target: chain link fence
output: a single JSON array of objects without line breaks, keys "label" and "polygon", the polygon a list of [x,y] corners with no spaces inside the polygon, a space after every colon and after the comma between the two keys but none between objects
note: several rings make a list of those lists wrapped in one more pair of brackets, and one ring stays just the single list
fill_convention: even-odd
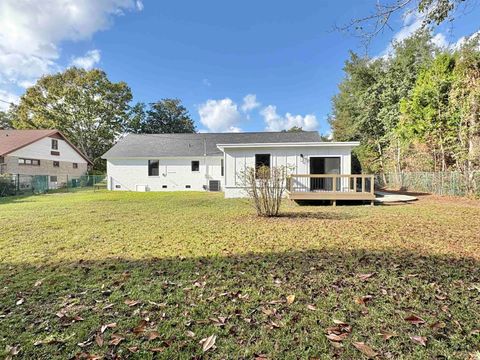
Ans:
[{"label": "chain link fence", "polygon": [[422,172],[388,173],[384,175],[376,175],[376,182],[378,186],[384,188],[415,192],[423,192],[441,195],[462,196],[480,196],[480,170],[467,173],[457,172]]},{"label": "chain link fence", "polygon": [[106,188],[107,175],[92,175],[78,176],[58,175],[54,176],[44,175],[32,175],[10,174],[0,175],[0,197],[9,196],[22,195],[43,194],[49,192],[73,191],[83,189],[93,189],[105,187]]}]

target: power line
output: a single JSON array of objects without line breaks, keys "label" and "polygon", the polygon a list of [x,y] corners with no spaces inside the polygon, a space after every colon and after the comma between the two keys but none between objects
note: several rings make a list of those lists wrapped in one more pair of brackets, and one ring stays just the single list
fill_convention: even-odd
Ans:
[{"label": "power line", "polygon": [[7,100],[0,99],[0,102],[6,103],[12,105],[14,105],[14,103],[10,101],[5,101]]}]

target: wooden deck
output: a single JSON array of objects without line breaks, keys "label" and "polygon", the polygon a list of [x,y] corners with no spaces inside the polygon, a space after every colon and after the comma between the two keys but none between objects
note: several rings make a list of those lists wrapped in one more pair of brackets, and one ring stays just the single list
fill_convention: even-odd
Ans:
[{"label": "wooden deck", "polygon": [[359,175],[315,174],[293,174],[288,177],[287,182],[287,196],[293,200],[331,200],[335,206],[337,200],[347,200],[370,201],[372,205],[375,199],[374,188],[374,175]]}]

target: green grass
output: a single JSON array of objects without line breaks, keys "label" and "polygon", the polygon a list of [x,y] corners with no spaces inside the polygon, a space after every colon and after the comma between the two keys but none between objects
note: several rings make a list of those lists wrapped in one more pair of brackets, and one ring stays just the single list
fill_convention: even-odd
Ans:
[{"label": "green grass", "polygon": [[[253,358],[264,354],[266,358],[359,358],[366,357],[352,343],[363,342],[372,348],[380,358],[405,359],[442,358],[475,358],[480,350],[480,202],[426,197],[414,204],[401,206],[357,206],[317,207],[284,203],[282,218],[258,218],[245,200],[225,200],[220,193],[127,193],[99,191],[0,199],[0,357],[7,356],[12,346],[19,350],[18,358],[68,358],[94,356],[132,358]],[[345,340],[335,343],[327,340],[337,319],[347,323]],[[215,346],[203,354],[200,340],[216,334]],[[415,325],[404,320],[412,314],[421,317],[426,323]],[[125,338],[117,345],[109,345],[113,333]],[[411,336],[426,337],[426,347],[412,341]],[[107,329],[101,335],[101,325],[116,323],[116,327]],[[379,334],[389,332],[396,335],[386,340]],[[367,295],[372,297],[364,305],[358,299]],[[288,305],[286,297],[295,294],[294,302]],[[96,336],[104,341],[101,347],[95,342]],[[125,300],[139,301],[131,307]],[[374,274],[365,280],[360,274]]]}]

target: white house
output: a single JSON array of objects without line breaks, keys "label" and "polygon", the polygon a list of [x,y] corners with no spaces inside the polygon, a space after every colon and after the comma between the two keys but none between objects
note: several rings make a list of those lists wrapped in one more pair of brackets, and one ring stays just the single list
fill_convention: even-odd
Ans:
[{"label": "white house", "polygon": [[[351,150],[360,143],[354,142],[323,142],[316,131],[307,132],[266,132],[177,134],[129,134],[102,156],[107,160],[108,190],[144,191],[199,191],[203,190],[224,191],[226,198],[246,196],[241,175],[247,167],[270,166],[287,166],[291,174],[330,174],[347,175],[351,174]],[[321,190],[333,185],[331,180],[329,186],[323,179],[321,183],[308,183],[308,190]],[[339,189],[345,180],[340,180]]]}]

